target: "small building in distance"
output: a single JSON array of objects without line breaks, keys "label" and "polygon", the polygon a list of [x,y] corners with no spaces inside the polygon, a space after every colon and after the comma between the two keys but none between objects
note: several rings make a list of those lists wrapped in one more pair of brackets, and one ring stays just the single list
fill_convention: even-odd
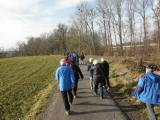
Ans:
[{"label": "small building in distance", "polygon": [[17,51],[0,51],[0,57],[12,57],[17,56],[19,52]]}]

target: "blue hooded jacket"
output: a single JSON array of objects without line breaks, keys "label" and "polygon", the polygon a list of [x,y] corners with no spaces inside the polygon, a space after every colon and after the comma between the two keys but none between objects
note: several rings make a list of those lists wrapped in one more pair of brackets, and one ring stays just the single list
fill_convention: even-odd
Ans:
[{"label": "blue hooded jacket", "polygon": [[60,81],[59,82],[59,87],[60,91],[66,91],[71,90],[72,86],[74,86],[75,82],[74,72],[73,71],[71,67],[69,66],[63,65],[59,67],[56,72],[56,80]]},{"label": "blue hooded jacket", "polygon": [[138,83],[137,88],[140,88],[141,90],[140,94],[137,90],[137,89],[135,90],[134,95],[139,99],[142,101],[147,104],[160,104],[160,76],[152,72],[150,72],[145,74],[139,79]]}]

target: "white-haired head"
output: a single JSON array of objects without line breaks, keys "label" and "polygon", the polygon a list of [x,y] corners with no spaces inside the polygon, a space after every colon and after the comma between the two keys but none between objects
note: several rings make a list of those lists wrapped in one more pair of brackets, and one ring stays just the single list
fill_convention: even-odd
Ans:
[{"label": "white-haired head", "polygon": [[146,73],[150,72],[154,71],[153,70],[152,66],[146,66]]},{"label": "white-haired head", "polygon": [[99,63],[99,61],[95,59],[93,62],[94,66],[95,65]]},{"label": "white-haired head", "polygon": [[89,62],[92,63],[93,62],[93,58],[89,58]]},{"label": "white-haired head", "polygon": [[104,58],[101,58],[101,62],[104,62]]},{"label": "white-haired head", "polygon": [[65,64],[65,60],[63,58],[62,60],[61,58],[60,63],[61,66]]}]

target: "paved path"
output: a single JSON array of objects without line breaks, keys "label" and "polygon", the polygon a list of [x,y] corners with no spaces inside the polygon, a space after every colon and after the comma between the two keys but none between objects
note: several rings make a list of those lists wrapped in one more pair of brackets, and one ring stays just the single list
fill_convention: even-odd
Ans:
[{"label": "paved path", "polygon": [[57,97],[53,97],[54,101],[53,99],[54,102],[51,102],[48,109],[45,113],[42,119],[45,120],[127,120],[129,119],[127,115],[123,113],[119,107],[118,107],[116,102],[112,98],[109,94],[107,97],[102,100],[98,97],[96,97],[94,96],[89,88],[89,80],[87,79],[87,75],[86,66],[81,66],[81,68],[85,77],[83,81],[82,79],[79,83],[78,91],[77,95],[79,96],[75,99],[74,100],[73,104],[71,107],[71,114],[70,116],[66,116],[64,112],[64,106],[63,106],[61,97],[59,93],[55,96]]}]

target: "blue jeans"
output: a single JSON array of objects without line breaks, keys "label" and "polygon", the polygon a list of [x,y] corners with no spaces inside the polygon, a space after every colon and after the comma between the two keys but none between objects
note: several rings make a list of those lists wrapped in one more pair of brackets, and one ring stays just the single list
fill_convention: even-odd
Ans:
[{"label": "blue jeans", "polygon": [[93,77],[89,77],[90,81],[90,86],[92,90],[94,86],[93,80]]},{"label": "blue jeans", "polygon": [[157,120],[156,117],[154,109],[154,105],[150,104],[146,104],[148,112],[149,118],[151,120]]}]

